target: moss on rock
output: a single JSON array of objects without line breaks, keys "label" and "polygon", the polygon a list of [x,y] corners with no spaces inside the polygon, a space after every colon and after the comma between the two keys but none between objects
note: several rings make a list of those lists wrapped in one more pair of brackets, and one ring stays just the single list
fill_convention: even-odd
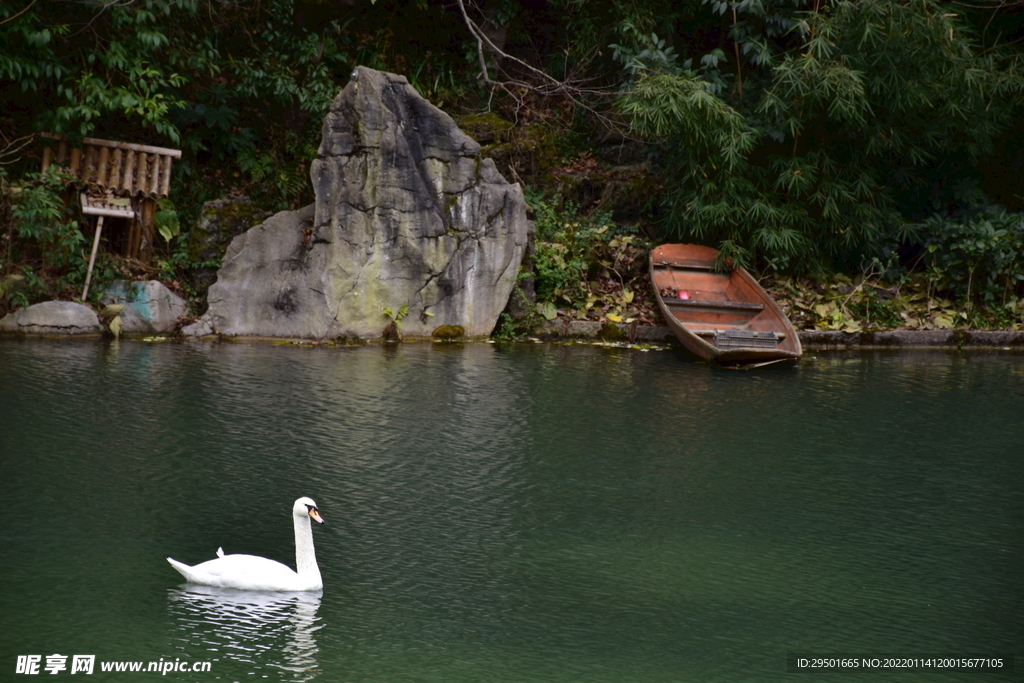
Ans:
[{"label": "moss on rock", "polygon": [[622,341],[626,340],[627,336],[626,332],[613,322],[607,321],[601,325],[600,331],[596,334],[597,337],[606,341]]},{"label": "moss on rock", "polygon": [[459,128],[482,146],[505,142],[510,139],[515,125],[492,112],[487,113],[470,115],[460,118],[458,122]]},{"label": "moss on rock", "polygon": [[434,329],[432,333],[432,337],[439,340],[449,341],[459,339],[465,336],[465,331],[463,327],[458,325],[441,325]]}]

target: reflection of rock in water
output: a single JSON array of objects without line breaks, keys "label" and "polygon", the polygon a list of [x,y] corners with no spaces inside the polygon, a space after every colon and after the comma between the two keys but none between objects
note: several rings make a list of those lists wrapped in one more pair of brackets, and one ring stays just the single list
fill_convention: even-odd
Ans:
[{"label": "reflection of rock in water", "polygon": [[318,673],[316,632],[320,627],[317,615],[322,593],[269,593],[189,585],[181,589],[172,589],[168,592],[170,613],[173,620],[172,637],[189,650],[190,657],[197,660],[205,656],[198,653],[203,650],[217,655],[206,655],[204,659],[236,665],[251,665],[253,673],[268,668],[293,672],[295,681],[311,681]]}]

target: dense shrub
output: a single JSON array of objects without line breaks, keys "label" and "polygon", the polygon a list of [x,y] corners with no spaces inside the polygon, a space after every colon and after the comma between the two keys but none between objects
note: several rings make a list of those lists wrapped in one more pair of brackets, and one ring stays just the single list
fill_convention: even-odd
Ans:
[{"label": "dense shrub", "polygon": [[533,267],[538,311],[547,319],[554,318],[560,308],[569,317],[622,321],[638,314],[633,304],[638,294],[645,295],[649,285],[646,279],[645,260],[649,244],[632,228],[614,223],[609,213],[598,211],[590,215],[581,214],[574,203],[557,198],[545,199],[535,196],[531,198],[537,232],[534,244]]},{"label": "dense shrub", "polygon": [[775,270],[855,269],[885,243],[901,237],[906,215],[920,208],[911,204],[929,184],[954,184],[977,172],[977,164],[1019,114],[1024,86],[1014,54],[994,45],[983,46],[964,17],[941,3],[925,1],[863,0],[856,2],[709,2],[704,11],[721,15],[724,28],[714,48],[676,42],[679,59],[658,35],[626,31],[631,47],[615,46],[629,84],[620,101],[638,131],[655,144],[655,154],[667,183],[665,229],[675,237],[720,245],[741,261]]},{"label": "dense shrub", "polygon": [[64,201],[65,179],[55,172],[29,174],[12,183],[0,167],[0,234],[3,240],[3,257],[0,275],[0,310],[24,306],[44,298],[52,298],[68,294],[70,289],[81,286],[85,277],[86,263],[82,257],[83,236]]},{"label": "dense shrub", "polygon": [[925,240],[929,273],[937,285],[968,304],[1005,305],[1015,298],[1024,297],[1024,215],[1008,213],[1001,206],[969,211],[958,217],[935,216],[911,227]]}]

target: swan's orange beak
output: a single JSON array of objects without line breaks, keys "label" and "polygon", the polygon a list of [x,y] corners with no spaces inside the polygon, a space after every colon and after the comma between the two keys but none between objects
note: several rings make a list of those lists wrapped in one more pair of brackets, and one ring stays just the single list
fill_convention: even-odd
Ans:
[{"label": "swan's orange beak", "polygon": [[323,525],[324,521],[316,508],[310,508],[308,513],[310,517],[319,523]]}]

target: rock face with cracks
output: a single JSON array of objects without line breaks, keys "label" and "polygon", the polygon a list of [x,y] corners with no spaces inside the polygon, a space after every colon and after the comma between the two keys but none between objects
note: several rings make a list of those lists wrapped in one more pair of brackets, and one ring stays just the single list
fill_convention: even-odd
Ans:
[{"label": "rock face with cracks", "polygon": [[504,181],[491,160],[481,158],[479,144],[463,133],[449,116],[419,96],[403,77],[358,66],[346,88],[336,98],[324,122],[322,144],[310,170],[316,199],[314,207],[278,214],[236,238],[229,248],[216,283],[209,289],[209,313],[185,333],[325,338],[344,337],[379,338],[391,319],[383,311],[408,310],[400,322],[403,337],[427,336],[440,325],[462,326],[468,336],[489,335],[507,303],[532,229],[520,186]]}]

